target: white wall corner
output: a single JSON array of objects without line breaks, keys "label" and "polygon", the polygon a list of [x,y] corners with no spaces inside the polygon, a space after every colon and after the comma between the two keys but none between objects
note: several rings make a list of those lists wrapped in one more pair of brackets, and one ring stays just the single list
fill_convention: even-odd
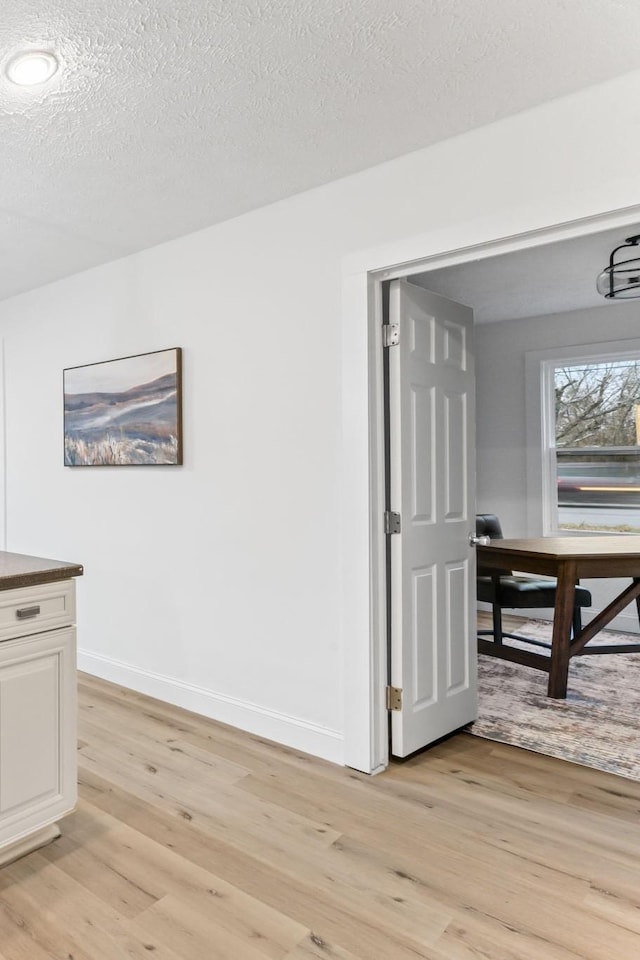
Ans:
[{"label": "white wall corner", "polygon": [[5,358],[5,339],[0,337],[0,549],[7,551],[7,469],[6,446],[6,381]]}]

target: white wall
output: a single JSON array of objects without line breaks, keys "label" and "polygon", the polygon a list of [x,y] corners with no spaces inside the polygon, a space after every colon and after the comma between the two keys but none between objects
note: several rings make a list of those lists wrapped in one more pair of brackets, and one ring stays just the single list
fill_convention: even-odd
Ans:
[{"label": "white wall", "polygon": [[[342,340],[341,285],[344,256],[385,244],[398,260],[403,251],[428,254],[636,203],[640,74],[633,74],[187,237],[0,303],[0,329],[6,352],[8,549],[83,562],[87,573],[79,585],[79,637],[83,667],[337,761],[343,758],[343,691],[355,678],[342,676],[343,646],[359,639],[342,633],[346,601],[341,599],[340,562],[365,569],[369,561],[365,545],[347,540],[342,558],[341,504],[351,477],[342,474]],[[184,468],[72,469],[62,467],[61,371],[65,367],[173,346],[184,347]],[[361,591],[353,600],[368,618],[368,597]],[[357,508],[367,518],[367,489],[363,489]],[[366,416],[365,392],[358,408]]]},{"label": "white wall", "polygon": [[[525,398],[525,358],[528,351],[630,340],[637,342],[640,326],[640,304],[632,301],[606,304],[603,300],[603,305],[597,308],[479,325],[476,329],[477,416],[477,507],[479,512],[493,512],[499,514],[506,535],[515,537],[542,532],[528,530],[528,490],[532,487],[527,472],[527,408]],[[594,595],[594,605],[584,619],[589,619],[623,588],[620,582],[584,581]],[[618,629],[638,631],[638,618],[633,604],[612,623]],[[532,303],[536,299],[532,284]]]}]

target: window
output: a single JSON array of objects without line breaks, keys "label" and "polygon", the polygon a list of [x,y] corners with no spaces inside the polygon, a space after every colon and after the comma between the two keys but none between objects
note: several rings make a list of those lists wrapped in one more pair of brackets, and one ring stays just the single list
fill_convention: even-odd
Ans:
[{"label": "window", "polygon": [[[530,512],[530,525],[546,534],[565,532],[640,533],[640,342],[629,341],[620,343],[527,354],[527,416],[540,426],[527,431],[530,465],[536,460],[536,467],[530,471],[533,490],[527,493],[537,501],[538,517],[536,523],[535,506]],[[537,403],[533,395],[537,386]]]},{"label": "window", "polygon": [[640,357],[554,366],[555,425],[555,464],[557,483],[557,529],[640,533]]}]

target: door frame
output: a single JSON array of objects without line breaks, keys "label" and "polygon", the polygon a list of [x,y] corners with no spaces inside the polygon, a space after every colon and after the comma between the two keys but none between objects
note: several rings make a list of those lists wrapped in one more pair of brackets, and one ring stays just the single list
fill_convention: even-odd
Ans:
[{"label": "door frame", "polygon": [[500,255],[636,224],[640,218],[640,204],[619,210],[607,211],[564,223],[531,224],[529,229],[516,234],[510,233],[507,214],[502,231],[464,224],[349,255],[342,261],[342,545],[340,562],[344,688],[344,764],[372,775],[385,769],[389,762],[388,728],[385,695],[387,663],[385,538],[383,520],[385,506],[383,352],[380,328],[382,324],[382,282]]}]

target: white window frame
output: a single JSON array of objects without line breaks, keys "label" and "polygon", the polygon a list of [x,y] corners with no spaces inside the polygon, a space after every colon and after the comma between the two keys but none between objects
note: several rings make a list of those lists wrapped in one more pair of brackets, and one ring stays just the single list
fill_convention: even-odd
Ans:
[{"label": "white window frame", "polygon": [[530,351],[525,354],[526,419],[527,423],[527,526],[529,536],[579,536],[581,532],[560,530],[557,524],[557,487],[555,441],[555,369],[560,366],[590,362],[594,363],[632,359],[640,359],[640,338],[587,344],[557,347],[541,351]]}]

